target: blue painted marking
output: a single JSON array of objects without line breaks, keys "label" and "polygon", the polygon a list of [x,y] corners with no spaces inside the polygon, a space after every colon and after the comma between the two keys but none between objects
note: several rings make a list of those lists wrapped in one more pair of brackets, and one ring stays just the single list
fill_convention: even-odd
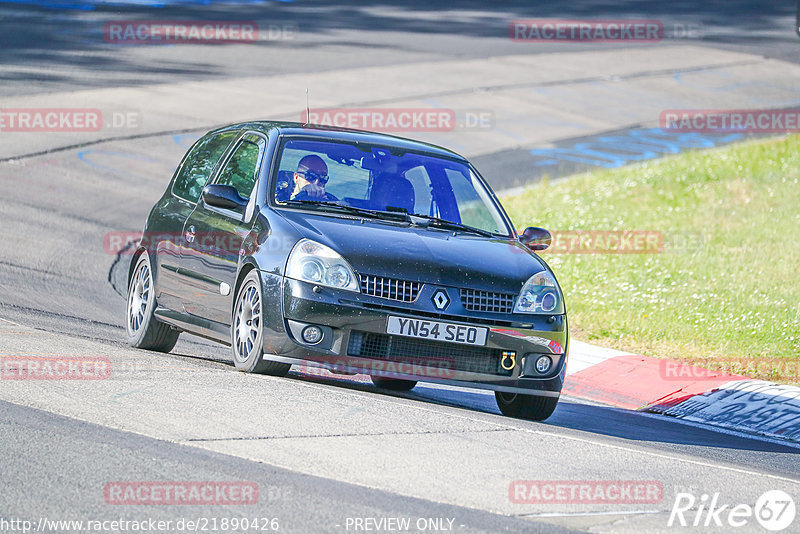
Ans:
[{"label": "blue painted marking", "polygon": [[619,151],[645,155],[642,159],[648,159],[657,157],[657,153],[676,153],[680,151],[675,147],[649,143],[638,140],[632,140],[624,136],[598,137],[598,141],[604,144],[612,146]]},{"label": "blue painted marking", "polygon": [[612,155],[605,153],[601,153],[586,148],[587,143],[581,143],[570,149],[566,148],[540,149],[531,150],[531,154],[535,156],[543,156],[567,161],[608,168],[614,168],[619,167],[625,164],[626,160],[618,155]]},{"label": "blue painted marking", "polygon": [[191,147],[194,143],[200,136],[193,134],[179,134],[173,136],[173,141],[180,146],[187,149]]},{"label": "blue painted marking", "polygon": [[554,165],[558,163],[558,160],[554,159],[544,159],[546,160],[541,160],[536,162],[535,165],[537,166],[541,166]]},{"label": "blue painted marking", "polygon": [[121,171],[119,169],[91,161],[91,155],[109,156],[115,158],[123,158],[136,161],[156,162],[157,160],[147,156],[122,152],[116,152],[93,149],[89,149],[78,152],[77,157],[82,161],[96,168],[100,169],[122,176],[130,177],[130,173]]},{"label": "blue painted marking", "polygon": [[545,149],[535,149],[530,151],[531,155],[537,158],[535,166],[552,166],[564,161],[606,168],[617,168],[631,162],[656,158],[663,154],[676,154],[688,148],[708,148],[733,141],[743,136],[737,133],[721,136],[714,134],[705,135],[698,133],[671,132],[656,128],[631,130],[623,134],[614,136],[602,136],[587,142],[577,143],[571,147],[560,147]]}]

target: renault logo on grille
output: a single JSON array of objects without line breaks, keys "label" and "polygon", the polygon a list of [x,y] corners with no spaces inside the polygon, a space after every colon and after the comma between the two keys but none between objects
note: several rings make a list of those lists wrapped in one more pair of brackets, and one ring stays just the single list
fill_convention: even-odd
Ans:
[{"label": "renault logo on grille", "polygon": [[437,289],[434,293],[432,297],[432,301],[437,310],[444,310],[450,305],[450,300],[446,292],[442,289]]}]

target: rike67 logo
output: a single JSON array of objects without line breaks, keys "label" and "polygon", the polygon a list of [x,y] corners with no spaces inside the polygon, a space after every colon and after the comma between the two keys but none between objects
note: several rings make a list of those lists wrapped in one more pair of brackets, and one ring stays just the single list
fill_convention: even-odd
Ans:
[{"label": "rike67 logo", "polygon": [[781,490],[768,490],[757,499],[754,506],[747,504],[732,505],[720,502],[720,492],[712,495],[702,494],[699,498],[692,493],[683,492],[677,493],[667,524],[668,527],[689,527],[693,529],[700,527],[714,527],[728,529],[752,525],[753,519],[766,530],[776,532],[787,529],[794,521],[796,514],[796,506],[792,496]]}]

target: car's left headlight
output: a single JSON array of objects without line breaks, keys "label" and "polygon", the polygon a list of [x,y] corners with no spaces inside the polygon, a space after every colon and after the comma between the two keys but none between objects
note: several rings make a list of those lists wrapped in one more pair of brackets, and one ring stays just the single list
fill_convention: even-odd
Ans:
[{"label": "car's left headlight", "polygon": [[329,287],[351,291],[360,292],[359,285],[354,271],[343,257],[331,248],[312,240],[305,238],[299,241],[293,248],[288,259],[286,273],[287,277]]},{"label": "car's left headlight", "polygon": [[514,313],[526,313],[530,314],[537,313],[560,314],[564,314],[564,308],[563,299],[559,288],[554,277],[548,271],[542,271],[530,277],[524,285],[517,299],[514,309]]}]

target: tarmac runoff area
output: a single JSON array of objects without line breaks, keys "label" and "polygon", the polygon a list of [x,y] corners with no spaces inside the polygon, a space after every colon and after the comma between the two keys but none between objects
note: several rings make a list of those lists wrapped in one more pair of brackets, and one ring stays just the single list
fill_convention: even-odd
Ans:
[{"label": "tarmac runoff area", "polygon": [[310,118],[336,125],[387,131],[448,147],[472,159],[497,191],[522,186],[542,176],[560,176],[594,168],[611,168],[695,148],[706,148],[742,139],[746,133],[705,131],[661,131],[664,114],[703,109],[730,110],[783,109],[796,100],[795,80],[800,76],[800,66],[764,57],[689,45],[668,45],[620,50],[599,50],[428,62],[340,70],[328,72],[87,90],[5,98],[0,120],[9,135],[0,135],[0,153],[6,161],[32,154],[49,153],[67,147],[105,146],[111,141],[184,133],[198,136],[214,126],[254,119],[306,120],[305,88],[309,88]]},{"label": "tarmac runoff area", "polygon": [[[78,438],[103,432],[99,454],[109,448],[107,432],[120,432],[126,448],[144,448],[146,458],[158,457],[177,444],[176,456],[187,460],[199,454],[217,453],[272,466],[269,478],[258,486],[284,492],[284,470],[346,482],[366,489],[392,492],[393,499],[414,498],[571,527],[608,515],[608,520],[629,533],[667,523],[674,512],[673,496],[719,492],[719,488],[736,488],[734,496],[726,493],[725,502],[749,502],[775,487],[794,492],[796,466],[775,474],[771,461],[783,462],[796,445],[744,439],[740,433],[722,434],[675,423],[671,419],[576,404],[567,396],[547,425],[496,417],[493,396],[470,390],[455,391],[423,383],[406,395],[382,396],[356,376],[346,380],[295,372],[285,379],[235,373],[228,364],[196,359],[184,354],[160,354],[38,330],[0,319],[4,373],[13,372],[20,362],[45,361],[94,362],[86,369],[80,364],[68,379],[1,380],[0,410],[16,405],[29,411],[9,416],[12,424],[27,413],[26,425],[40,425],[57,416],[69,418]],[[101,466],[102,473],[83,473],[84,492],[113,505],[125,496],[118,484],[127,484],[117,465]],[[547,447],[548,462],[509,462],[501,452],[535,446]],[[294,500],[309,493],[308,486],[292,487],[292,498],[268,502],[272,513],[286,518]],[[58,457],[62,470],[73,471],[86,462],[71,462],[70,441],[51,433],[59,447]],[[578,343],[576,353],[609,361],[607,350],[586,351]],[[149,486],[147,496],[134,492],[137,503],[167,498],[163,492],[154,496]],[[417,464],[428,474],[420,480],[405,476]],[[251,467],[238,475],[251,482],[262,467]],[[469,523],[463,510],[438,515]],[[146,437],[159,439],[158,448],[142,442]],[[133,507],[151,517],[163,510],[149,510]],[[589,484],[590,497],[583,501],[583,485]],[[470,458],[470,469],[463,469],[463,454]],[[246,406],[247,417],[241,417],[240,406]],[[44,411],[32,419],[31,409]],[[325,491],[325,484],[308,479]],[[691,522],[695,510],[685,513]]]}]

